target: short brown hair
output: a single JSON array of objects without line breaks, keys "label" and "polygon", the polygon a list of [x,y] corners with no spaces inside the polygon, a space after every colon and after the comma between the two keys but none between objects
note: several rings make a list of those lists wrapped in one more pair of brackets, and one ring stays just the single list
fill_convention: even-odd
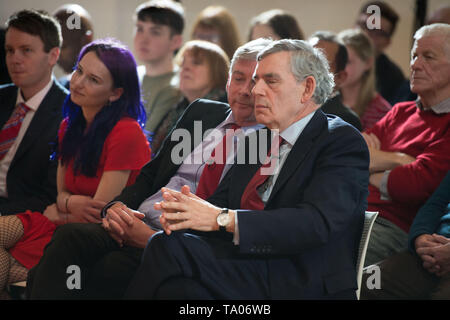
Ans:
[{"label": "short brown hair", "polygon": [[61,28],[59,22],[45,11],[29,10],[22,10],[10,16],[6,23],[6,30],[14,28],[26,33],[37,36],[41,39],[44,45],[44,51],[48,53],[52,49],[56,47],[61,48],[62,40]]},{"label": "short brown hair", "polygon": [[202,40],[191,40],[184,44],[175,58],[175,60],[180,66],[184,53],[187,51],[191,52],[195,58],[205,59],[210,68],[210,74],[212,82],[212,88],[224,89],[228,79],[228,73],[230,62],[228,57],[224,50],[214,43]]},{"label": "short brown hair", "polygon": [[171,31],[171,35],[178,35],[182,34],[184,29],[185,23],[184,14],[184,10],[181,4],[170,0],[152,0],[147,2],[143,3],[137,7],[135,17],[138,20],[143,21],[147,21],[149,20],[156,24],[165,25],[169,27]]}]

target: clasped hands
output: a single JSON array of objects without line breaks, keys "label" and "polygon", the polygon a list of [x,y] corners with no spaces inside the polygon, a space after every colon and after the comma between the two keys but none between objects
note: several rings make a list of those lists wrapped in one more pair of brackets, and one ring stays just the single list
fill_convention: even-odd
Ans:
[{"label": "clasped hands", "polygon": [[172,231],[187,229],[202,231],[215,231],[219,229],[217,222],[217,216],[222,210],[190,192],[190,188],[185,185],[178,191],[167,188],[162,188],[163,196],[163,201],[155,204],[154,208],[162,212],[160,220],[162,226],[167,235],[170,235]]},{"label": "clasped hands", "polygon": [[[212,205],[190,192],[189,186],[183,186],[180,191],[173,190],[168,188],[161,188],[163,201],[154,204],[154,208],[161,212],[160,221],[163,229],[167,235],[176,230],[190,229],[202,231],[213,231],[218,229],[216,218],[221,211],[221,209]],[[122,203],[116,203],[107,210],[107,215],[102,221],[102,226],[120,246],[127,245],[141,248],[145,247],[149,239],[156,231],[153,230],[142,221],[145,216],[143,213],[129,208]]]},{"label": "clasped hands", "polygon": [[423,267],[429,272],[434,274],[440,277],[446,275],[450,270],[450,239],[440,235],[434,234],[423,234],[416,238],[415,243],[416,252],[421,259]]}]

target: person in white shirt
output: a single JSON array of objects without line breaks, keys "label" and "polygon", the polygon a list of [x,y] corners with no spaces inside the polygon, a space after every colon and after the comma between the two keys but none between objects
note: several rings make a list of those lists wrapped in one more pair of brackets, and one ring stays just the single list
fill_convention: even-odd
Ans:
[{"label": "person in white shirt", "polygon": [[47,205],[55,202],[56,192],[56,162],[49,160],[55,148],[58,127],[62,119],[62,105],[68,93],[58,82],[54,80],[52,71],[58,59],[62,41],[60,26],[58,22],[48,14],[31,10],[23,10],[12,15],[8,20],[5,43],[7,68],[13,83],[0,86],[0,101],[2,101],[0,116],[0,138],[21,103],[25,103],[27,110],[17,135],[13,139],[9,139],[9,144],[3,146],[4,141],[0,140],[0,146],[4,147],[4,154],[0,161],[0,215],[8,215],[18,213],[26,210],[43,211]]}]

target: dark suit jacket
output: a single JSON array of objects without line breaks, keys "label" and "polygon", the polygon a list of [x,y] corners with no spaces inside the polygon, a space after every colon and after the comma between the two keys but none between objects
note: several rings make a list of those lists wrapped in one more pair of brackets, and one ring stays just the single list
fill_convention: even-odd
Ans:
[{"label": "dark suit jacket", "polygon": [[359,116],[355,112],[344,105],[341,100],[341,95],[337,93],[337,95],[329,99],[321,106],[321,110],[326,114],[330,114],[338,116],[345,121],[353,126],[360,131],[362,131],[362,125]]},{"label": "dark suit jacket", "polygon": [[377,57],[375,66],[376,82],[376,88],[380,95],[388,101],[392,106],[396,103],[395,99],[398,91],[404,82],[405,78],[400,68],[385,55],[382,53]]},{"label": "dark suit jacket", "polygon": [[[29,210],[42,212],[50,204],[56,202],[56,177],[57,161],[50,161],[50,156],[54,150],[59,126],[62,119],[62,106],[68,91],[55,81],[36,112],[20,144],[8,170],[6,182],[8,194],[8,198],[0,198],[0,214],[5,215],[19,213]],[[15,106],[18,88],[13,84],[0,86],[0,129],[4,125],[11,115]]]},{"label": "dark suit jacket", "polygon": [[[174,129],[185,129],[191,135],[190,149],[182,154],[182,159],[186,158],[203,139],[203,135],[206,130],[217,127],[220,123],[226,119],[231,110],[227,104],[210,100],[198,99],[191,104],[186,110],[175,125],[173,130],[168,135],[155,157],[146,165],[142,169],[134,184],[124,189],[122,192],[114,201],[120,201],[127,205],[129,208],[136,209],[140,206],[142,202],[165,186],[176,172],[181,164],[172,162],[172,152],[175,146],[179,145],[180,141],[171,141],[171,135]],[[202,125],[202,130],[194,135],[194,121],[201,121]]]},{"label": "dark suit jacket", "polygon": [[[238,211],[239,242],[238,259],[266,259],[268,272],[266,285],[270,290],[272,299],[325,298],[346,290],[356,289],[356,262],[364,218],[364,212],[367,208],[369,153],[365,142],[360,133],[354,128],[335,116],[326,116],[322,111],[318,110],[297,140],[284,164],[274,187],[263,211]],[[242,195],[246,186],[259,168],[260,164],[237,164],[232,167],[215,192],[208,200],[217,206],[239,209]]]}]

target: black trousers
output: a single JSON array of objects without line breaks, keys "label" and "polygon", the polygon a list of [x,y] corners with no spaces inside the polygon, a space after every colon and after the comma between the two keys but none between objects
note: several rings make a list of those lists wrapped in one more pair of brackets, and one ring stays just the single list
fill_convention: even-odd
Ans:
[{"label": "black trousers", "polygon": [[161,232],[152,237],[144,252],[141,265],[132,280],[125,296],[128,299],[197,299],[201,300],[214,299],[270,299],[267,278],[268,273],[266,261],[262,259],[247,259],[237,254],[237,247],[233,245],[232,241],[209,237],[202,237],[187,233],[175,232],[168,236]]},{"label": "black trousers", "polygon": [[[237,299],[246,300],[280,299],[272,295],[269,280],[269,269],[268,258],[239,254],[239,248],[229,239],[224,239],[212,236],[200,236],[188,233],[174,232],[169,236],[161,232],[155,234],[150,240],[144,252],[142,261],[129,286],[125,295],[125,299],[149,299],[206,300],[210,299],[229,300]],[[340,292],[332,296],[322,297],[328,299],[355,299],[355,291],[351,289]],[[298,291],[292,294],[292,299],[301,298],[301,287]],[[306,296],[302,298],[315,298]]]},{"label": "black trousers", "polygon": [[[139,265],[143,249],[128,247],[120,247],[99,224],[67,224],[57,228],[50,242],[44,250],[44,254],[39,263],[29,271],[27,282],[27,298],[32,299],[121,299],[134,273]],[[77,286],[77,280],[79,280],[79,286]]]}]

